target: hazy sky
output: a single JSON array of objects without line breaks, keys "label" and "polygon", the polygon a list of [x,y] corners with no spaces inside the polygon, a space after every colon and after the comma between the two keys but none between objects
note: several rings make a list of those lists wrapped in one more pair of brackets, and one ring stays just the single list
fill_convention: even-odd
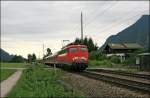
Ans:
[{"label": "hazy sky", "polygon": [[42,44],[45,43],[45,49],[48,47],[52,49],[52,53],[58,51],[62,46],[62,40],[70,40],[71,43],[76,37],[80,37],[80,16],[81,10],[83,13],[83,18],[84,36],[91,37],[100,47],[110,35],[116,34],[130,25],[136,22],[141,16],[145,14],[149,14],[149,2],[147,1],[90,1],[19,1],[1,1],[1,47],[5,50],[11,54],[21,55],[27,58],[27,54],[32,53],[36,53],[37,57],[42,57]]}]

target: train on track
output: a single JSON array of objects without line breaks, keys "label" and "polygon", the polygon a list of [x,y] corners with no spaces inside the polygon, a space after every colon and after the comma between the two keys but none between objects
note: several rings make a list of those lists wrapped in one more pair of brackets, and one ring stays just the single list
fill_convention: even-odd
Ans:
[{"label": "train on track", "polygon": [[66,69],[81,71],[84,70],[88,67],[88,51],[87,46],[79,44],[68,44],[59,51],[54,54],[51,55],[46,57],[44,60],[44,62],[46,65],[50,65],[52,66],[57,65],[55,66],[61,68]]}]

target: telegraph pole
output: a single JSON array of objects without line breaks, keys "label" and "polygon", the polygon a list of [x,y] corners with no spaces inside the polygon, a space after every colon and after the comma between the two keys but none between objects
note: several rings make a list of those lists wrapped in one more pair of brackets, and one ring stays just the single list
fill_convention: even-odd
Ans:
[{"label": "telegraph pole", "polygon": [[83,22],[82,15],[82,11],[81,13],[81,44],[83,41]]},{"label": "telegraph pole", "polygon": [[44,42],[43,44],[43,61],[44,59]]}]

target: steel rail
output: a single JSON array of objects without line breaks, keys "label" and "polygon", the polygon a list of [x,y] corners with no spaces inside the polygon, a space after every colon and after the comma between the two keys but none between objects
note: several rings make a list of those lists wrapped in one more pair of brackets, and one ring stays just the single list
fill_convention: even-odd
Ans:
[{"label": "steel rail", "polygon": [[127,88],[139,90],[146,93],[150,93],[150,84],[140,82],[132,80],[124,79],[116,77],[104,75],[102,74],[96,73],[89,71],[85,71],[79,74],[90,78],[92,78],[98,80],[102,80],[102,81],[114,83],[119,85],[124,86]]},{"label": "steel rail", "polygon": [[146,79],[150,80],[150,75],[142,74],[132,73],[118,70],[114,70],[100,69],[87,69],[87,71],[103,72],[106,73],[116,74],[120,75],[133,77]]}]

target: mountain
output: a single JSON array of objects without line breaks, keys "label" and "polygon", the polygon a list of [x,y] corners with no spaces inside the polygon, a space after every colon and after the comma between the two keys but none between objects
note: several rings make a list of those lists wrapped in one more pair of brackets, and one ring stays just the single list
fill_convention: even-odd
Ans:
[{"label": "mountain", "polygon": [[149,49],[150,47],[149,43],[150,41],[149,39],[150,35],[150,30],[149,26],[150,26],[149,24],[150,20],[150,15],[144,15],[132,25],[120,32],[116,35],[113,35],[108,38],[107,39],[103,46],[99,49],[102,50],[103,50],[104,47],[109,43],[137,43],[141,45],[146,49]]},{"label": "mountain", "polygon": [[2,49],[0,47],[0,58],[1,56],[0,61],[10,61],[13,57],[13,55],[11,55]]}]

